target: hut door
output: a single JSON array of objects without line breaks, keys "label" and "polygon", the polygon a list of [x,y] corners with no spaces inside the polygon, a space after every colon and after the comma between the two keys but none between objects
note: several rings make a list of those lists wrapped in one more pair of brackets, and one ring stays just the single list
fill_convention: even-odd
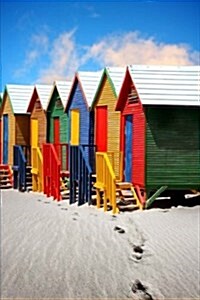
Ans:
[{"label": "hut door", "polygon": [[7,164],[8,162],[8,115],[3,115],[3,164]]},{"label": "hut door", "polygon": [[38,120],[36,119],[31,119],[31,147],[35,148],[38,147]]},{"label": "hut door", "polygon": [[125,145],[124,156],[125,154],[124,161],[125,165],[124,172],[125,181],[130,182],[132,182],[132,163],[133,165],[132,158],[132,147],[133,129],[133,119],[132,115],[129,115],[125,116]]},{"label": "hut door", "polygon": [[107,113],[107,106],[97,106],[96,109],[96,139],[97,151],[102,152],[106,152],[107,150],[107,124],[108,120]]},{"label": "hut door", "polygon": [[71,110],[71,145],[79,145],[80,139],[80,114],[79,110],[75,109],[73,110]]},{"label": "hut door", "polygon": [[54,119],[54,144],[59,144],[60,142],[60,122],[59,117],[55,118]]},{"label": "hut door", "polygon": [[60,161],[60,145],[59,147],[60,141],[60,122],[59,117],[55,117],[57,118],[54,118],[54,146],[58,156],[58,157]]}]

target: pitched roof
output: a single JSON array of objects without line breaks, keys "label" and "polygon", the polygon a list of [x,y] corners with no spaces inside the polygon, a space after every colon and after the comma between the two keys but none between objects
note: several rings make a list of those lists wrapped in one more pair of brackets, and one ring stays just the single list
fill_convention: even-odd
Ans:
[{"label": "pitched roof", "polygon": [[94,106],[97,99],[97,96],[102,85],[102,82],[104,78],[104,76],[107,76],[109,81],[110,81],[111,87],[116,97],[118,96],[121,89],[122,84],[125,76],[126,68],[127,67],[105,67],[102,73],[101,80],[100,78],[99,84],[94,97],[94,102],[93,100],[92,106]]},{"label": "pitched roof", "polygon": [[71,81],[55,81],[54,84],[54,88],[56,87],[60,97],[63,104],[64,109],[65,108],[68,98],[69,94],[71,89],[72,83]]},{"label": "pitched roof", "polygon": [[53,86],[51,85],[46,85],[36,84],[35,87],[36,90],[42,106],[45,111],[47,108],[47,106],[49,99]]},{"label": "pitched roof", "polygon": [[128,70],[137,91],[142,104],[165,105],[177,105],[200,106],[200,66],[157,66],[135,65],[129,65]]},{"label": "pitched roof", "polygon": [[[72,89],[77,79],[80,84],[82,91],[84,95],[85,100],[88,106],[88,108],[90,108],[94,99],[95,94],[98,87],[99,81],[100,81],[103,70],[99,71],[93,72],[86,71],[82,71],[76,72],[74,80],[74,82],[72,85]],[[66,109],[69,104],[70,96],[72,95],[69,95],[68,102],[66,106]]]},{"label": "pitched roof", "polygon": [[9,96],[13,110],[13,113],[26,113],[27,111],[27,109],[31,96],[32,95],[34,86],[30,85],[22,85],[12,84],[8,84],[5,86],[5,90],[4,93],[7,92]]},{"label": "pitched roof", "polygon": [[116,96],[118,96],[124,79],[126,70],[126,67],[106,67],[105,70],[109,77],[112,82],[112,83]]}]

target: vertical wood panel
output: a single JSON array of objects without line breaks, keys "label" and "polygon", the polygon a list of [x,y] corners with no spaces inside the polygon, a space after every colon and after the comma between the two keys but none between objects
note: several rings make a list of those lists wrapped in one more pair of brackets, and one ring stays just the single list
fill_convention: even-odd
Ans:
[{"label": "vertical wood panel", "polygon": [[[16,141],[15,137],[16,137],[15,119],[15,117],[13,113],[11,103],[10,105],[10,100],[8,94],[6,94],[5,97],[5,103],[3,109],[2,114],[8,114],[8,121],[9,125],[8,132],[9,130],[8,141],[8,164],[11,165],[13,164],[13,146],[15,145]],[[3,124],[2,125],[3,127]]]},{"label": "vertical wood panel", "polygon": [[34,148],[38,147],[38,120],[36,119],[31,119],[31,146]]},{"label": "vertical wood panel", "polygon": [[107,106],[99,106],[97,107],[96,108],[96,141],[97,151],[100,152],[106,152],[107,150],[107,128],[108,122],[107,117],[108,119],[108,113]]},{"label": "vertical wood panel", "polygon": [[30,145],[30,116],[28,115],[22,114],[24,115],[16,115],[16,144],[19,145]]},{"label": "vertical wood panel", "polygon": [[80,141],[80,136],[79,138],[80,132],[80,114],[79,110],[75,109],[74,109],[72,110],[71,111],[71,145],[79,145]]}]

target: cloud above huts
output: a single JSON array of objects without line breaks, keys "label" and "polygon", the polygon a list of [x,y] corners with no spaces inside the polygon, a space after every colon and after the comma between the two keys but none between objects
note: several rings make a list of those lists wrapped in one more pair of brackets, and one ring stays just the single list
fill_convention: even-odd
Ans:
[{"label": "cloud above huts", "polygon": [[[143,37],[141,33],[137,32],[132,32],[117,34],[111,34],[90,45],[79,45],[76,40],[76,29],[72,29],[71,31],[65,32],[50,40],[47,34],[34,35],[31,40],[32,41],[21,69],[24,73],[28,65],[29,69],[37,66],[37,76],[36,81],[43,83],[51,83],[55,80],[65,80],[71,78],[76,70],[85,68],[89,69],[90,64],[96,67],[96,69],[106,66],[122,66],[130,64],[175,65],[191,65],[200,64],[199,57],[199,53],[193,50],[186,44],[169,44],[157,41],[154,37]],[[42,59],[47,63],[41,63]]]}]

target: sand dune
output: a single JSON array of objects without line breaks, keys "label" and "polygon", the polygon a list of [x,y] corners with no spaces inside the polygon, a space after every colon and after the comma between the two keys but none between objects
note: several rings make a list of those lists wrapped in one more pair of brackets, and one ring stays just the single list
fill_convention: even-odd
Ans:
[{"label": "sand dune", "polygon": [[181,207],[166,209],[153,209],[141,212],[124,213],[114,216],[110,213],[106,213],[94,207],[71,205],[66,201],[57,202],[38,193],[20,193],[13,190],[8,191],[1,191],[1,298],[33,298],[37,299],[48,298],[76,298],[133,299],[196,299],[200,296],[199,283],[199,261],[199,231],[200,225],[199,206],[191,207]]}]

